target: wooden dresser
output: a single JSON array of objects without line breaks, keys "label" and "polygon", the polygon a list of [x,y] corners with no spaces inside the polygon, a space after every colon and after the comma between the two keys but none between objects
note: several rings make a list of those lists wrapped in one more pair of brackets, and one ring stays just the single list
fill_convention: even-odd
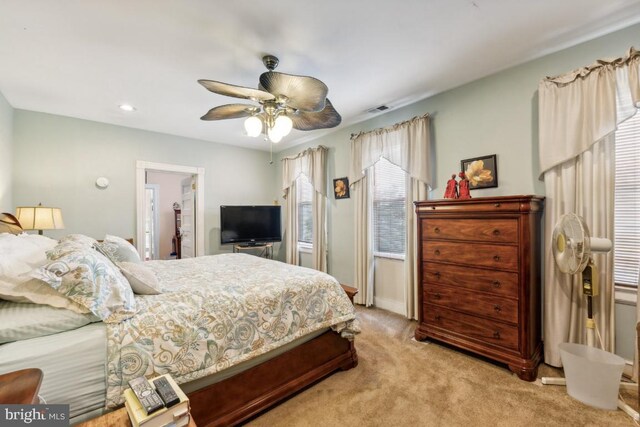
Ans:
[{"label": "wooden dresser", "polygon": [[418,224],[421,289],[419,299],[421,310],[415,336],[417,340],[434,339],[474,352],[505,364],[524,381],[535,381],[542,352],[541,332],[540,243],[541,223],[544,198],[536,196],[508,196],[455,200],[449,199],[415,202]]}]

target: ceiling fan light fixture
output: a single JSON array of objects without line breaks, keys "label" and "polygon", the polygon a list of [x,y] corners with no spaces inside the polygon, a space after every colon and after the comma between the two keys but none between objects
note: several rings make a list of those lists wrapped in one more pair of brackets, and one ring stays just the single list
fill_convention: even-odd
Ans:
[{"label": "ceiling fan light fixture", "polygon": [[286,115],[279,115],[275,121],[274,127],[278,133],[283,136],[287,136],[291,132],[293,125],[293,121]]},{"label": "ceiling fan light fixture", "polygon": [[262,131],[263,124],[259,117],[255,116],[250,116],[245,120],[244,125],[245,130],[248,136],[253,137],[258,137]]},{"label": "ceiling fan light fixture", "polygon": [[258,106],[249,104],[229,104],[217,106],[209,110],[200,120],[217,120],[243,118],[245,131],[248,136],[256,137],[264,133],[269,141],[277,143],[290,133],[292,129],[305,131],[337,127],[341,122],[341,117],[327,98],[328,88],[323,82],[313,77],[288,74],[273,71],[278,64],[278,58],[272,55],[263,56],[263,62],[268,71],[260,75],[258,89],[230,84],[206,79],[197,80],[201,85],[211,92],[221,95],[247,99],[258,103]]},{"label": "ceiling fan light fixture", "polygon": [[279,143],[285,135],[279,132],[279,131],[275,126],[270,128],[267,131],[267,135],[269,139],[272,143]]}]

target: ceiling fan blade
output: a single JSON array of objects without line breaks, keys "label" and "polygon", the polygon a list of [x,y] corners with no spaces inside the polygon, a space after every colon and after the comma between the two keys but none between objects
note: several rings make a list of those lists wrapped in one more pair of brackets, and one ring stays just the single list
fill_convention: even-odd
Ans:
[{"label": "ceiling fan blade", "polygon": [[300,130],[307,131],[316,129],[331,128],[338,126],[341,122],[341,116],[334,108],[327,97],[325,107],[321,112],[307,112],[299,111],[295,114],[289,116],[292,120],[293,124],[293,128]]},{"label": "ceiling fan blade", "polygon": [[260,83],[259,87],[276,96],[282,95],[287,98],[287,105],[296,109],[308,112],[318,112],[323,110],[325,106],[325,101],[328,91],[327,86],[321,81],[313,77],[292,75],[271,71],[262,74],[259,81]]},{"label": "ceiling fan blade", "polygon": [[203,120],[216,120],[231,119],[247,117],[258,112],[260,108],[249,104],[228,104],[226,105],[218,106],[213,108],[200,119]]},{"label": "ceiling fan blade", "polygon": [[240,98],[249,99],[256,101],[267,101],[275,98],[272,94],[262,90],[229,84],[211,80],[200,79],[198,82],[207,89],[212,92],[223,95]]}]

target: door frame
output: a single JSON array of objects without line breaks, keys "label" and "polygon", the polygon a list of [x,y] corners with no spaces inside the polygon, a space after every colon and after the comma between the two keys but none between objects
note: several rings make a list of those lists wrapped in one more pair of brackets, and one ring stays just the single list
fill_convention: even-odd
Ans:
[{"label": "door frame", "polygon": [[145,192],[145,176],[147,171],[171,172],[195,175],[196,179],[196,203],[195,222],[196,228],[195,241],[195,256],[203,256],[205,252],[204,211],[204,181],[205,169],[200,167],[187,166],[138,160],[136,162],[136,247],[141,257],[144,256],[144,219],[146,215]]},{"label": "door frame", "polygon": [[[152,249],[153,247],[152,255],[151,259],[155,260],[160,259],[159,256],[159,215],[157,203],[159,198],[159,194],[160,186],[157,184],[145,184],[145,190],[151,189],[153,193],[153,203],[156,208],[152,215],[153,221],[153,230],[152,234],[153,238]],[[146,242],[146,238],[142,240]],[[145,211],[146,209],[146,202],[145,204]],[[144,246],[143,248],[143,254],[144,252]]]}]

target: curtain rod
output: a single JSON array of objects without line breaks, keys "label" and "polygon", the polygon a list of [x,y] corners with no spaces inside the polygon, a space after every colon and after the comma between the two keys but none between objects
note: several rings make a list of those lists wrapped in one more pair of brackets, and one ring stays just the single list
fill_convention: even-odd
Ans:
[{"label": "curtain rod", "polygon": [[320,145],[316,147],[310,147],[295,155],[282,158],[281,161],[288,160],[294,160],[305,155],[306,153],[310,151],[323,150],[328,150],[327,146]]},{"label": "curtain rod", "polygon": [[396,130],[400,127],[411,123],[415,121],[430,117],[429,112],[421,116],[416,116],[408,120],[403,121],[390,126],[376,129],[369,131],[364,131],[357,133],[352,133],[350,139],[353,140],[361,136],[369,134],[377,134],[391,131]]},{"label": "curtain rod", "polygon": [[565,86],[579,79],[583,79],[590,75],[593,72],[605,66],[613,66],[614,68],[621,67],[640,57],[640,52],[633,47],[630,47],[626,56],[613,59],[599,59],[594,64],[576,69],[570,72],[555,76],[548,76],[543,79],[543,81],[553,83],[559,86]]}]

